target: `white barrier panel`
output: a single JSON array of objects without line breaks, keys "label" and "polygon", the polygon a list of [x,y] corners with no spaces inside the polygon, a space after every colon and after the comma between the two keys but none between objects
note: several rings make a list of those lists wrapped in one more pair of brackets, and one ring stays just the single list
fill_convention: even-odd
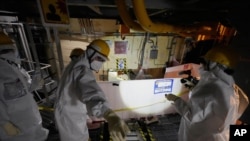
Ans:
[{"label": "white barrier panel", "polygon": [[170,101],[166,100],[165,95],[167,93],[172,93],[177,95],[181,95],[185,93],[188,93],[186,88],[184,88],[180,82],[180,78],[165,78],[163,79],[157,79],[135,80],[129,80],[109,82],[98,82],[100,86],[103,90],[110,104],[111,108],[115,110],[118,115],[124,119],[133,118],[137,118],[147,116],[159,115],[171,113],[176,113],[172,106]]}]

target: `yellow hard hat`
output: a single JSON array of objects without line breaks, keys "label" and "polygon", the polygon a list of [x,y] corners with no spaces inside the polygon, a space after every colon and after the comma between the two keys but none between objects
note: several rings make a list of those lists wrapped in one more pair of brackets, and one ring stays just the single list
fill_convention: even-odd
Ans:
[{"label": "yellow hard hat", "polygon": [[235,68],[235,67],[239,61],[240,60],[240,56],[239,55],[233,48],[229,47],[215,47],[211,49],[205,54],[204,58],[207,60],[208,60],[219,63],[220,64],[224,65],[232,69]]},{"label": "yellow hard hat", "polygon": [[7,36],[4,32],[0,31],[0,45],[13,44],[14,43],[11,38]]},{"label": "yellow hard hat", "polygon": [[84,50],[80,48],[76,48],[72,50],[70,54],[70,58],[75,57],[77,57],[84,53]]},{"label": "yellow hard hat", "polygon": [[108,58],[110,51],[109,45],[103,40],[99,39],[95,39],[97,40],[93,40],[89,45],[87,48],[91,48],[95,50],[96,51],[101,54],[108,59]]}]

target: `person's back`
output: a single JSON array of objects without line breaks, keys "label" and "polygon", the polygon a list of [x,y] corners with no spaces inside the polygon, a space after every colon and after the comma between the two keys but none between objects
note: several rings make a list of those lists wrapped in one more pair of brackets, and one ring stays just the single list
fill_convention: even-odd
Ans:
[{"label": "person's back", "polygon": [[[78,83],[80,78],[87,74],[82,75],[81,72],[84,72],[85,68],[85,64],[87,60],[85,60],[83,52],[79,56],[72,58],[71,62],[68,64],[63,72],[60,82],[58,86],[56,96],[57,94],[55,105],[55,114],[61,140],[80,140],[87,141],[89,137],[88,134],[87,128],[85,126],[85,121],[87,117],[87,110],[85,104],[82,102],[80,97],[78,97],[81,92],[80,92],[78,87],[77,84]],[[68,122],[68,124],[66,123],[64,124],[60,122]],[[68,131],[66,126],[70,126]],[[81,131],[78,130],[81,129]]]}]

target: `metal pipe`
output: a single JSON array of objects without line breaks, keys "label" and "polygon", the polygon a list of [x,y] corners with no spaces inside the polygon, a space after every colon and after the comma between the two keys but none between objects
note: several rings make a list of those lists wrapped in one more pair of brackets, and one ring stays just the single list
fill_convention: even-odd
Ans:
[{"label": "metal pipe", "polygon": [[91,20],[89,18],[87,19],[90,31],[90,34],[94,34],[94,31],[92,27]]},{"label": "metal pipe", "polygon": [[143,42],[141,54],[140,59],[140,64],[139,64],[141,68],[143,65],[144,55],[146,44],[149,38],[149,34],[147,31]]},{"label": "metal pipe", "polygon": [[166,65],[170,66],[170,62],[171,60],[169,59],[174,59],[170,57],[173,57],[174,54],[173,54],[175,50],[176,49],[172,46],[175,45],[176,45],[176,38],[178,37],[174,36],[173,36],[171,40],[168,48],[166,49],[169,49],[169,53],[167,62],[168,64]]},{"label": "metal pipe", "polygon": [[[20,37],[22,46],[25,54],[26,59],[30,61],[33,61],[32,56],[30,52],[29,45],[27,41],[27,39],[25,33],[24,28],[22,23],[12,23],[0,22],[0,24],[7,25],[12,25],[17,26],[17,30]],[[33,69],[34,68],[33,64],[28,64],[30,69]]]},{"label": "metal pipe", "polygon": [[36,65],[36,69],[38,67],[40,70],[40,66],[39,59],[37,53],[37,52],[34,41],[33,39],[31,30],[28,24],[25,25],[27,26],[25,26],[27,30],[28,36],[30,43],[29,44],[31,48],[33,55]]},{"label": "metal pipe", "polygon": [[[27,60],[33,61],[33,60],[30,50],[29,46],[25,33],[24,29],[23,24],[20,24],[21,28],[19,29],[20,35],[23,41],[22,41],[26,55],[26,57],[29,59]],[[34,65],[32,63],[30,67],[32,69],[34,69]]]},{"label": "metal pipe", "polygon": [[[41,77],[41,79],[44,79],[43,74],[41,71],[41,68],[39,60],[37,53],[36,46],[35,48],[34,38],[33,40],[31,29],[29,25],[27,24],[26,23],[26,27],[28,35],[28,36],[30,43],[31,48],[33,55],[36,65],[36,66],[34,70],[37,69],[39,69]],[[43,84],[43,88],[45,96],[46,102],[49,102],[49,98],[48,93],[46,89],[45,84]]]},{"label": "metal pipe", "polygon": [[166,24],[158,23],[157,24],[152,22],[147,13],[145,5],[144,0],[132,0],[133,3],[134,13],[135,14],[137,19],[144,30],[148,32],[159,33],[176,33],[178,35],[182,35],[179,30],[180,30],[180,28],[176,28],[176,26]]},{"label": "metal pipe", "polygon": [[136,17],[140,24],[143,28],[145,30],[149,32],[154,32],[158,33],[165,32],[170,32],[170,30],[172,27],[172,26],[160,24],[161,23],[157,24],[153,23],[149,17],[148,18],[147,12],[145,6],[144,0],[132,0],[133,2],[134,13],[136,16]]},{"label": "metal pipe", "polygon": [[138,31],[142,31],[146,32],[145,31],[141,26],[141,25],[134,21],[128,12],[127,7],[125,1],[126,0],[115,0],[116,5],[118,9],[118,11],[120,15],[120,16],[125,24],[125,25],[134,30]]},{"label": "metal pipe", "polygon": [[87,17],[85,20],[87,27],[89,36],[90,34],[91,36],[91,30],[90,25]]},{"label": "metal pipe", "polygon": [[55,26],[54,28],[53,26],[53,31],[56,44],[58,57],[59,61],[60,74],[63,70],[64,68],[64,66],[63,59],[61,46],[59,38],[58,31]]},{"label": "metal pipe", "polygon": [[[47,36],[46,35],[49,44],[49,48],[53,48],[52,38],[51,37],[50,28],[49,27],[45,27],[46,34]],[[56,73],[56,78],[59,82],[60,76],[61,71],[59,70],[57,66],[59,66],[55,63],[57,62],[52,61],[56,64],[52,66],[55,70],[57,70],[58,73]],[[52,52],[54,58],[55,55],[54,52]]]},{"label": "metal pipe", "polygon": [[186,49],[187,47],[187,43],[185,43],[182,50],[181,54],[181,58],[180,63],[181,65],[183,63],[183,59],[185,56]]},{"label": "metal pipe", "polygon": [[93,21],[90,19],[89,19],[91,30],[94,35],[94,38],[96,38],[96,33],[94,29]]},{"label": "metal pipe", "polygon": [[85,22],[84,23],[84,19],[81,19],[82,27],[84,30],[84,34],[88,34],[88,33]]}]

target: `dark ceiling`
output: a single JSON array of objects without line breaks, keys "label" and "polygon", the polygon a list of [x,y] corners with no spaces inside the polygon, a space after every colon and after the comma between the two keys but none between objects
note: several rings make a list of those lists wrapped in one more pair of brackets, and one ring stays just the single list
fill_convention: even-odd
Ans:
[{"label": "dark ceiling", "polygon": [[[200,22],[204,22],[219,21],[229,26],[235,26],[239,28],[242,26],[240,24],[248,25],[247,16],[249,12],[249,4],[246,2],[241,2],[241,0],[236,1],[234,0],[145,0],[145,4],[147,12],[151,20],[154,21],[178,25],[192,25]],[[93,18],[104,19],[114,19],[121,20],[114,0],[67,0],[69,14],[71,18],[88,18],[95,19]],[[39,11],[37,5],[37,0],[1,0],[0,5],[0,11],[9,11],[14,12],[18,15],[20,20],[26,20],[27,17],[31,17],[36,18],[40,16]],[[133,11],[132,0],[126,0],[130,12],[132,17],[135,17]]]}]

